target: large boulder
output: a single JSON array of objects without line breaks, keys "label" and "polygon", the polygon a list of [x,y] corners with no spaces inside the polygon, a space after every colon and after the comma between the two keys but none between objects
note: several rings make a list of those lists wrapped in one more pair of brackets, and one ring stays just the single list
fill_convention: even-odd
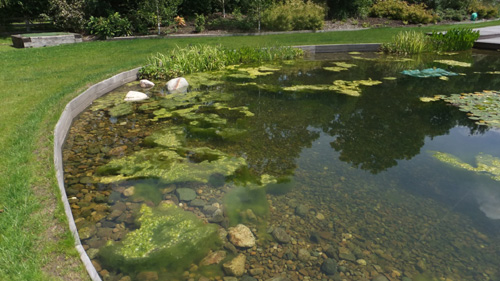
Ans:
[{"label": "large boulder", "polygon": [[254,236],[250,229],[246,226],[242,224],[239,224],[235,227],[233,227],[229,228],[228,237],[229,235],[229,241],[233,244],[238,247],[245,248],[249,248],[255,246],[256,241]]},{"label": "large boulder", "polygon": [[141,92],[135,91],[129,91],[126,95],[125,99],[123,100],[128,101],[139,101],[144,100],[149,98],[146,94]]},{"label": "large boulder", "polygon": [[187,92],[187,88],[189,87],[189,83],[188,82],[185,78],[181,77],[177,78],[175,78],[173,79],[168,81],[166,85],[167,87],[167,89],[170,94],[177,93],[183,93]]}]

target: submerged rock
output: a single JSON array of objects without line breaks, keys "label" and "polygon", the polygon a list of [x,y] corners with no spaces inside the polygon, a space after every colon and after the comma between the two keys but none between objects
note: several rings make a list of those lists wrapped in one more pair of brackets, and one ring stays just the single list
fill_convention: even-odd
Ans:
[{"label": "submerged rock", "polygon": [[224,271],[227,275],[239,277],[243,275],[245,271],[246,257],[245,255],[241,254],[240,254],[232,260],[228,262],[223,264],[223,267]]},{"label": "submerged rock", "polygon": [[214,264],[218,264],[223,261],[226,257],[226,251],[216,251],[208,254],[200,263],[201,266],[205,266]]},{"label": "submerged rock", "polygon": [[230,242],[234,244],[234,245],[238,247],[247,248],[255,246],[255,238],[253,234],[250,229],[246,226],[242,224],[240,224],[235,227],[230,228],[228,233]]},{"label": "submerged rock", "polygon": [[170,94],[179,93],[183,93],[187,92],[187,88],[189,87],[189,83],[188,82],[185,78],[181,77],[177,78],[170,80],[166,83],[167,89]]},{"label": "submerged rock", "polygon": [[135,91],[129,91],[126,95],[125,99],[123,100],[128,101],[139,101],[144,100],[149,98],[146,94],[141,92]]},{"label": "submerged rock", "polygon": [[195,191],[193,189],[187,188],[177,188],[175,192],[177,196],[180,201],[190,201],[194,200],[197,196]]},{"label": "submerged rock", "polygon": [[287,232],[286,232],[284,228],[280,227],[278,227],[273,230],[272,235],[279,243],[285,244],[290,243],[291,239]]},{"label": "submerged rock", "polygon": [[321,271],[328,275],[332,275],[336,273],[337,271],[337,264],[334,259],[328,258],[330,259],[326,259],[321,266]]},{"label": "submerged rock", "polygon": [[150,88],[155,86],[156,85],[152,82],[146,79],[142,79],[141,81],[140,79],[140,86],[143,88]]}]

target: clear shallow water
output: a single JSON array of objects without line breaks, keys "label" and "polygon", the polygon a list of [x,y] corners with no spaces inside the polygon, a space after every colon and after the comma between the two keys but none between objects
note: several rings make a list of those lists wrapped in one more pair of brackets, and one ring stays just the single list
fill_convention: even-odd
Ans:
[{"label": "clear shallow water", "polygon": [[[452,167],[432,157],[433,151],[449,153],[475,166],[475,156],[482,152],[500,158],[500,131],[474,124],[465,113],[443,102],[422,103],[420,97],[500,89],[500,75],[484,74],[500,67],[500,57],[494,53],[473,52],[452,56],[416,58],[408,62],[395,57],[378,60],[355,59],[358,55],[342,54],[283,66],[273,74],[252,79],[239,76],[225,76],[221,85],[201,88],[204,96],[211,95],[196,112],[201,114],[214,113],[228,121],[224,126],[244,130],[242,137],[229,140],[213,135],[211,124],[194,125],[183,116],[152,121],[155,109],[141,109],[136,105],[132,114],[110,119],[108,110],[93,108],[76,121],[65,150],[66,184],[79,229],[85,229],[82,241],[96,261],[104,266],[112,278],[118,280],[126,275],[139,279],[142,271],[155,271],[160,279],[167,280],[222,276],[220,265],[202,267],[195,258],[183,268],[139,268],[132,271],[115,267],[96,253],[110,241],[123,241],[128,233],[141,227],[136,221],[141,204],[157,206],[162,199],[177,202],[173,190],[186,186],[196,190],[204,205],[214,204],[225,210],[223,227],[243,222],[253,228],[260,241],[255,248],[237,250],[247,256],[247,268],[265,268],[257,277],[263,280],[281,274],[297,281],[306,276],[313,280],[329,279],[319,268],[328,253],[342,268],[338,274],[349,280],[360,280],[384,273],[400,281],[403,275],[419,281],[446,278],[453,280],[499,280],[500,183],[487,176]],[[143,179],[100,184],[96,170],[114,158],[126,157],[152,147],[144,139],[160,130],[176,125],[186,132],[186,147],[209,147],[246,160],[247,169],[216,183],[212,180],[205,183],[166,182]],[[283,91],[284,87],[299,85],[325,85],[337,80],[364,80],[369,78],[382,81],[381,85],[361,86],[361,96],[354,97],[330,91]],[[415,78],[400,74],[401,70],[429,68],[437,67],[467,75],[450,77],[448,81],[432,78]],[[279,244],[265,230],[274,227],[284,227],[295,243]],[[257,189],[247,184],[256,181],[263,175],[270,175],[285,183]],[[222,102],[229,108],[245,106],[255,115],[245,117],[223,109],[213,110],[213,102]],[[433,59],[449,59],[473,63],[471,68],[448,66],[434,62]],[[357,66],[341,72],[324,71],[336,61],[346,61]],[[212,220],[199,206],[184,202],[182,207],[205,220]],[[282,258],[289,251],[297,255],[299,249],[307,249],[313,256],[308,260]],[[119,101],[128,90],[138,86],[130,85],[112,93]],[[258,220],[254,222],[241,212],[252,209]],[[309,209],[304,216],[298,216],[295,208],[302,205]],[[136,186],[136,195],[126,196],[124,190]],[[193,163],[200,162],[195,152],[186,156]],[[164,93],[152,93],[158,101],[165,99]],[[363,58],[379,58],[374,54],[363,54]],[[242,83],[255,82],[262,87]],[[142,182],[147,183],[147,188],[139,187]],[[386,76],[397,80],[384,80]]]}]

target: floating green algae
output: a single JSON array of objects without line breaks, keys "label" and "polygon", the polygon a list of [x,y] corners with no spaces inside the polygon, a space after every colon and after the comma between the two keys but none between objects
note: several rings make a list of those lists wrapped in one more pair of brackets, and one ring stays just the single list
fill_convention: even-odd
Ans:
[{"label": "floating green algae", "polygon": [[453,72],[447,71],[443,69],[439,68],[427,68],[429,69],[417,70],[419,69],[413,70],[405,70],[401,72],[402,74],[414,77],[423,78],[433,77],[452,76],[457,76],[458,74]]},{"label": "floating green algae", "polygon": [[463,62],[452,60],[434,60],[434,62],[435,62],[452,66],[466,67],[470,67],[473,65],[470,63]]},{"label": "floating green algae", "polygon": [[161,146],[173,149],[179,148],[185,145],[186,138],[184,128],[177,126],[171,126],[173,127],[166,128],[155,132],[151,135],[144,139],[144,144],[151,146]]},{"label": "floating green algae", "polygon": [[212,224],[206,224],[192,213],[182,210],[174,205],[162,204],[155,208],[142,205],[137,223],[140,227],[136,230],[129,232],[122,242],[110,242],[98,252],[102,262],[108,266],[119,269],[124,272],[133,273],[139,270],[166,268],[172,271],[185,270],[194,262],[198,262],[207,254],[209,250],[214,248],[220,243],[217,233],[217,226]]},{"label": "floating green algae", "polygon": [[360,85],[366,86],[370,86],[377,85],[382,83],[381,81],[368,79],[369,80],[344,81],[346,80],[337,80],[333,82],[333,86],[331,89],[340,93],[352,96],[360,96],[361,94],[361,90]]},{"label": "floating green algae", "polygon": [[224,84],[222,77],[224,73],[223,71],[217,71],[213,72],[200,72],[187,75],[184,78],[188,81],[191,88],[194,89],[198,89],[202,87],[203,86],[208,87],[212,87]]},{"label": "floating green algae", "polygon": [[328,71],[337,72],[348,70],[348,68],[347,68],[336,66],[332,67],[323,67],[323,69]]},{"label": "floating green algae", "polygon": [[134,112],[134,108],[132,104],[130,103],[121,103],[111,108],[109,111],[110,116],[115,117],[120,117],[128,115]]},{"label": "floating green algae", "polygon": [[351,64],[344,62],[336,62],[332,64],[336,65],[335,66],[329,67],[323,67],[324,70],[336,72],[344,71],[356,66],[355,64]]},{"label": "floating green algae", "polygon": [[494,157],[490,155],[481,153],[476,156],[476,161],[477,167],[474,167],[471,165],[462,161],[458,158],[453,155],[447,153],[441,152],[434,152],[433,156],[440,161],[448,164],[454,167],[463,169],[474,172],[481,175],[487,175],[496,181],[500,181],[500,158]]},{"label": "floating green algae", "polygon": [[[251,67],[247,68],[236,68],[237,72],[227,75],[228,77],[236,79],[254,79],[260,76],[265,76],[273,74],[275,70],[269,71],[265,71],[266,67]],[[262,71],[259,69],[263,69]]]},{"label": "floating green algae", "polygon": [[[239,168],[246,165],[245,159],[238,157],[232,157],[222,152],[211,150],[211,156],[218,155],[215,159],[193,163],[187,157],[179,155],[183,152],[179,152],[157,147],[158,148],[144,149],[126,157],[111,160],[108,164],[100,167],[97,172],[98,177],[97,180],[102,183],[108,183],[131,179],[142,178],[156,178],[163,179],[165,183],[188,182],[200,182],[207,183],[211,175],[216,174],[220,174],[224,176],[230,176]],[[209,150],[205,150],[201,148],[196,148],[190,149],[186,148],[182,151],[190,150],[192,153],[191,157],[196,157],[201,159],[209,157],[207,154]]]},{"label": "floating green algae", "polygon": [[455,94],[448,96],[436,96],[432,99],[422,100],[425,101],[429,101],[442,100],[458,107],[462,111],[469,113],[468,118],[477,121],[476,123],[480,125],[486,125],[497,128],[500,128],[500,94],[495,91],[484,91],[482,92]]},{"label": "floating green algae", "polygon": [[332,86],[330,85],[293,85],[295,86],[284,87],[283,90],[286,91],[324,91],[331,90]]},{"label": "floating green algae", "polygon": [[357,97],[361,95],[361,89],[359,86],[363,85],[364,86],[371,86],[380,84],[383,82],[376,80],[369,79],[367,80],[358,80],[354,81],[338,80],[334,81],[332,85],[297,85],[283,88],[284,91],[334,91],[338,93],[344,94]]}]

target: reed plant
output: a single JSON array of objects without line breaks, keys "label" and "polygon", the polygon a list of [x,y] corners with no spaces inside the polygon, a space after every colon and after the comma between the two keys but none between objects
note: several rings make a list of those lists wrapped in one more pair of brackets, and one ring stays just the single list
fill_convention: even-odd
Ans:
[{"label": "reed plant", "polygon": [[424,52],[429,50],[428,45],[429,41],[425,34],[421,32],[411,30],[409,31],[404,31],[399,33],[394,36],[392,41],[388,43],[384,43],[381,47],[384,52],[389,53],[394,53],[406,55],[417,54]]},{"label": "reed plant", "polygon": [[244,47],[237,49],[231,49],[220,46],[200,45],[193,45],[183,48],[178,47],[165,54],[159,53],[149,58],[149,63],[140,69],[139,74],[141,78],[158,79],[169,79],[196,72],[219,70],[229,65],[233,65],[243,63],[253,63],[277,60],[285,60],[297,58],[304,53],[301,49],[289,47],[270,47],[266,48]]},{"label": "reed plant", "polygon": [[475,31],[470,28],[453,28],[444,33],[434,31],[430,36],[430,40],[432,44],[434,50],[439,51],[447,52],[454,51],[459,51],[468,50],[472,48],[475,42],[479,37],[479,31]]}]

